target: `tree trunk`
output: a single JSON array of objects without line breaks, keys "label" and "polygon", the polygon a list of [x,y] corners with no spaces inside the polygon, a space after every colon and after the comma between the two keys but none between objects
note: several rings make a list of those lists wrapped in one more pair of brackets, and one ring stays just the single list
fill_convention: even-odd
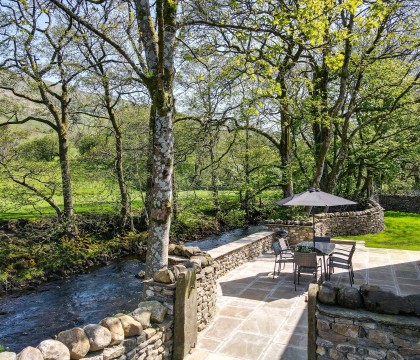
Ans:
[{"label": "tree trunk", "polygon": [[64,204],[63,215],[62,221],[65,223],[67,235],[71,238],[76,238],[78,234],[77,227],[75,223],[72,193],[71,180],[69,160],[68,137],[66,130],[60,129],[58,134],[59,136],[59,158],[61,174],[63,195],[63,200]]},{"label": "tree trunk", "polygon": [[211,186],[213,202],[214,207],[216,211],[217,217],[219,213],[219,209],[218,188],[218,182],[215,164],[215,158],[214,153],[215,141],[212,139],[210,143],[210,151],[211,169],[210,167],[211,173]]},{"label": "tree trunk", "polygon": [[152,154],[153,158],[150,197],[149,229],[148,242],[148,249],[146,257],[146,278],[151,278],[154,272],[167,265],[168,261],[168,256],[169,234],[171,222],[172,208],[172,191],[173,153],[174,138],[173,129],[174,108],[172,100],[162,101],[162,96],[155,96],[153,100],[153,139]]},{"label": "tree trunk", "polygon": [[280,154],[282,167],[285,173],[286,181],[282,186],[283,193],[283,197],[288,197],[292,195],[294,191],[293,184],[292,159],[292,148],[291,131],[290,122],[287,122],[282,128],[280,144]]},{"label": "tree trunk", "polygon": [[129,209],[129,202],[127,188],[125,182],[123,164],[123,140],[122,133],[114,112],[112,104],[112,97],[110,89],[109,81],[101,63],[98,66],[103,77],[102,81],[105,92],[105,104],[108,114],[110,120],[113,128],[115,140],[115,159],[114,166],[118,182],[120,194],[120,206],[121,228],[124,229],[128,217]]},{"label": "tree trunk", "polygon": [[154,107],[152,106],[150,110],[149,125],[148,147],[147,150],[148,153],[146,167],[147,172],[146,176],[146,194],[145,205],[147,216],[150,220],[151,213],[150,215],[151,209],[151,194],[153,183],[153,161],[154,163],[153,154],[153,149],[154,137],[153,132],[154,134],[155,120]]},{"label": "tree trunk", "polygon": [[117,176],[119,186],[120,194],[120,210],[121,222],[121,226],[123,229],[127,220],[129,208],[127,188],[125,182],[124,178],[123,161],[123,152],[122,137],[121,133],[118,128],[118,130],[115,135],[115,139],[116,143],[115,146],[116,150],[115,163],[115,169]]},{"label": "tree trunk", "polygon": [[245,174],[245,187],[244,202],[244,206],[246,221],[248,223],[250,219],[250,189],[249,191],[250,185],[250,161],[249,154],[250,150],[249,143],[249,132],[248,128],[249,124],[249,120],[247,117],[247,128],[245,134],[245,164],[244,168]]},{"label": "tree trunk", "polygon": [[[316,188],[321,188],[322,190],[326,190],[324,184],[325,184],[326,172],[325,165],[328,152],[332,139],[333,130],[331,126],[321,126],[319,130],[316,124],[314,128],[315,148],[315,168],[312,186]],[[321,179],[324,178],[324,181]]]}]

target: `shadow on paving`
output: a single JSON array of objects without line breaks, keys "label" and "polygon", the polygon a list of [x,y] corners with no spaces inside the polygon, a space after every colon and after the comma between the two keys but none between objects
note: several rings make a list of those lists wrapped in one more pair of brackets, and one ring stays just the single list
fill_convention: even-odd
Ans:
[{"label": "shadow on paving", "polygon": [[[231,280],[220,282],[223,297],[236,298],[246,301],[262,302],[258,309],[249,315],[246,321],[231,324],[236,333],[220,350],[222,354],[236,358],[255,360],[298,360],[307,358],[307,307],[303,310],[297,305],[306,294],[309,284],[313,279],[312,275],[301,274],[300,283],[294,291],[294,278],[291,265],[286,265],[279,275],[272,279],[272,272],[260,272],[252,276],[240,278],[240,273],[233,275]],[[420,293],[420,262],[416,260],[389,265],[354,269],[355,281],[354,286],[358,287],[363,284],[378,285],[381,289],[390,291],[402,296]],[[343,286],[350,286],[348,271],[340,269],[330,276],[333,283]],[[253,349],[247,348],[247,336],[253,332]],[[269,336],[272,330],[269,346],[267,346],[267,339],[259,336]],[[227,317],[226,322],[233,321]],[[236,316],[231,314],[227,316]]]}]

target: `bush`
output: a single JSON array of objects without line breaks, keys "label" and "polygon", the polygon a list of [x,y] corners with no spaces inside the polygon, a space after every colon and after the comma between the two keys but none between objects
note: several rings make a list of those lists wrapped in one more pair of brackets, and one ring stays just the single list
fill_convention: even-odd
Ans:
[{"label": "bush", "polygon": [[209,217],[204,214],[187,210],[185,209],[179,213],[175,220],[172,222],[171,231],[171,236],[179,239],[183,239],[186,237],[194,235],[200,236],[202,234],[210,233],[216,229],[218,229],[218,225],[216,219],[212,217]]},{"label": "bush", "polygon": [[18,147],[18,151],[26,158],[36,161],[53,161],[54,157],[58,155],[58,140],[56,135],[52,134],[50,135],[46,135],[26,142],[22,144]]},{"label": "bush", "polygon": [[242,227],[246,225],[246,215],[244,210],[237,209],[233,209],[221,215],[221,219],[224,224],[229,228],[231,228]]}]

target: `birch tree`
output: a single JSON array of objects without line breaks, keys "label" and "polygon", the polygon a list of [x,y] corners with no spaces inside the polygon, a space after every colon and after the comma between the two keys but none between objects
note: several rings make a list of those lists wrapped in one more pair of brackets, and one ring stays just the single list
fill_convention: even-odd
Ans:
[{"label": "birch tree", "polygon": [[149,227],[148,246],[146,260],[146,277],[151,277],[154,271],[167,265],[168,261],[168,254],[169,234],[173,204],[172,192],[174,136],[173,132],[174,114],[174,98],[173,94],[175,46],[176,41],[178,0],[159,0],[152,2],[145,0],[121,1],[109,1],[103,0],[93,1],[69,1],[49,0],[55,6],[87,29],[91,34],[104,40],[119,53],[130,68],[134,79],[148,90],[151,102],[150,113],[150,170],[149,193]]}]

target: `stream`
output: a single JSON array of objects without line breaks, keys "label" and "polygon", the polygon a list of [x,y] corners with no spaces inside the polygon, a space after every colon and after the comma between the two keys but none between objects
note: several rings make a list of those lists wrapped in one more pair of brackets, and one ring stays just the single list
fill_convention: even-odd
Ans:
[{"label": "stream", "polygon": [[[72,276],[68,278],[54,281],[41,285],[34,291],[17,293],[0,298],[0,345],[8,347],[10,351],[19,352],[26,346],[37,346],[40,341],[50,338],[64,330],[93,323],[97,323],[104,318],[122,311],[133,311],[141,300],[142,286],[142,281],[134,277],[138,272],[145,269],[145,264],[136,259],[130,258],[121,258],[108,265],[94,269],[89,273]],[[215,236],[211,236],[203,240],[185,243],[186,246],[196,246],[205,251],[225,244],[254,233],[268,229],[263,226],[251,226],[244,229],[237,229]]]}]

